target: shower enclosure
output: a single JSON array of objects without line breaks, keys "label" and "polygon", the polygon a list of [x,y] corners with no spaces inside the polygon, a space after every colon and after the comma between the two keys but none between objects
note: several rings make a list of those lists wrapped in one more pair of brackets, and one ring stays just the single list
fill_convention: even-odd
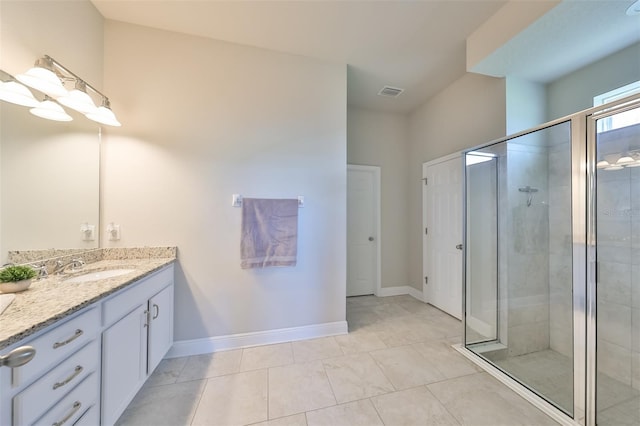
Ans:
[{"label": "shower enclosure", "polygon": [[583,112],[465,152],[465,249],[464,352],[505,382],[510,383],[523,394],[558,420],[587,425],[640,425],[640,97],[635,97]]}]

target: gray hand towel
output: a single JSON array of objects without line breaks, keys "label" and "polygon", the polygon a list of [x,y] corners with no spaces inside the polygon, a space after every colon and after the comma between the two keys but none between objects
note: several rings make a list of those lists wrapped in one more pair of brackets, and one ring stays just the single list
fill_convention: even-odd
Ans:
[{"label": "gray hand towel", "polygon": [[297,255],[298,199],[260,199],[244,198],[242,202],[241,258],[241,267],[244,269],[274,266],[296,266]]}]

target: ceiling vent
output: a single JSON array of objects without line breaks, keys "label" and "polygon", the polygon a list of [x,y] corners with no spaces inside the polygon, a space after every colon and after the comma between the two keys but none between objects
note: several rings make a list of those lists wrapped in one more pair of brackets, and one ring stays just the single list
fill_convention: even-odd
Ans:
[{"label": "ceiling vent", "polygon": [[399,88],[388,86],[384,86],[378,93],[378,95],[390,97],[396,97],[400,95],[404,90]]}]

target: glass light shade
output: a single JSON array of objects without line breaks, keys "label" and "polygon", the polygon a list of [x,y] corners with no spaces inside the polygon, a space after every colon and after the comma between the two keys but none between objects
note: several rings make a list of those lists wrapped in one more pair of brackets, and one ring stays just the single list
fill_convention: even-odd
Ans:
[{"label": "glass light shade", "polygon": [[68,115],[60,105],[53,101],[48,99],[47,98],[36,107],[29,110],[34,115],[43,118],[56,121],[71,121],[72,117]]},{"label": "glass light shade", "polygon": [[84,114],[95,112],[97,108],[90,96],[85,92],[76,88],[68,92],[68,94],[60,97],[56,100],[61,104],[77,111]]},{"label": "glass light shade", "polygon": [[640,167],[640,160],[635,160],[634,163],[628,164],[624,166],[632,168],[636,167]]},{"label": "glass light shade", "polygon": [[30,87],[40,91],[54,98],[67,95],[68,91],[64,87],[59,77],[53,72],[44,68],[36,66],[28,70],[26,73],[17,75],[16,79],[22,83]]},{"label": "glass light shade", "polygon": [[86,114],[86,117],[92,120],[102,124],[118,127],[120,128],[121,124],[117,119],[115,115],[111,110],[111,109],[105,106],[101,106],[96,109],[96,111],[91,113]]},{"label": "glass light shade", "polygon": [[628,156],[623,156],[616,161],[616,165],[625,165],[630,164],[635,162],[635,161],[632,157]]},{"label": "glass light shade", "polygon": [[597,169],[603,169],[608,167],[612,165],[607,161],[606,160],[602,160],[598,162],[597,163],[596,165]]},{"label": "glass light shade", "polygon": [[33,95],[29,89],[20,83],[14,81],[0,82],[0,100],[23,106],[34,107],[40,103]]}]

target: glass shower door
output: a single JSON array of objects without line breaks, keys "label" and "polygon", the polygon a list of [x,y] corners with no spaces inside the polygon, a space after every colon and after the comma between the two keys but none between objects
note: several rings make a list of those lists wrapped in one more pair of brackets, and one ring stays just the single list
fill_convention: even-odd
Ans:
[{"label": "glass shower door", "polygon": [[566,121],[466,153],[466,197],[465,346],[568,414],[574,415],[574,353],[572,251],[572,147],[571,121]]},{"label": "glass shower door", "polygon": [[596,119],[596,250],[597,254],[596,293],[596,421],[598,425],[640,425],[640,108],[631,109]]}]

